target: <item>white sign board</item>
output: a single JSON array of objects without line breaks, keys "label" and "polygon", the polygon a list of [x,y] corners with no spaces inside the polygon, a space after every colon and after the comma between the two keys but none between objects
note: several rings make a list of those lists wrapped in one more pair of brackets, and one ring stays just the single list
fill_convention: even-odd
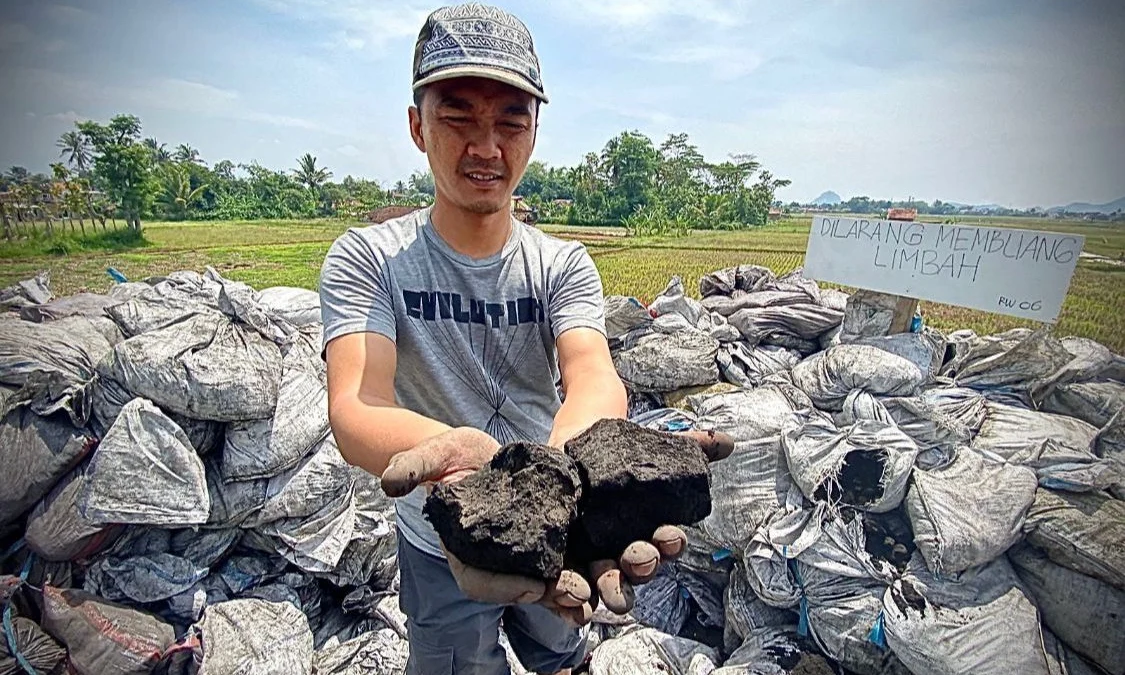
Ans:
[{"label": "white sign board", "polygon": [[813,220],[806,253],[804,273],[812,279],[1047,322],[1056,320],[1085,240],[1083,236],[997,227],[983,227],[855,218],[816,216]]}]

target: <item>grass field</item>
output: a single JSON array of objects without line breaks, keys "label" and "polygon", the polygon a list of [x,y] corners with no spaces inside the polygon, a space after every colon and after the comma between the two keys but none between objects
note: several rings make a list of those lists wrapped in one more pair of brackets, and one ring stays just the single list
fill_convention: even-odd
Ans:
[{"label": "grass field", "polygon": [[[322,259],[332,241],[352,223],[325,221],[295,221],[147,223],[142,242],[117,231],[91,239],[64,238],[0,245],[0,287],[46,270],[51,274],[51,287],[58,296],[82,291],[105,292],[113,283],[105,269],[112,266],[133,280],[181,269],[203,270],[209,264],[228,277],[262,288],[278,284],[316,289]],[[584,241],[600,270],[607,293],[634,295],[647,302],[659,293],[674,274],[682,277],[691,294],[698,296],[698,278],[714,270],[740,264],[762,264],[780,274],[801,266],[807,240],[809,220],[783,221],[758,230],[738,232],[701,231],[676,239],[632,239],[619,228],[584,228],[546,225],[542,228],[556,236]],[[1125,266],[1082,259],[1078,265],[1056,329],[1059,335],[1079,335],[1094,338],[1120,353],[1125,353]],[[1086,251],[1117,259],[1125,254],[1125,227],[1062,221],[989,221],[980,224],[1049,229],[1086,235]],[[922,304],[928,322],[946,331],[965,327],[989,334],[1017,326],[1035,326],[1034,322],[934,303]]]}]

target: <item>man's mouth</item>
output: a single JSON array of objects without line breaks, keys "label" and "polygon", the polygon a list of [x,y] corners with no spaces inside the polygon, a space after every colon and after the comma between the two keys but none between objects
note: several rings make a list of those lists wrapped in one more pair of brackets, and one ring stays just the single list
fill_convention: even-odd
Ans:
[{"label": "man's mouth", "polygon": [[483,187],[495,185],[499,183],[502,179],[502,175],[494,172],[484,171],[471,171],[464,174],[472,182]]}]

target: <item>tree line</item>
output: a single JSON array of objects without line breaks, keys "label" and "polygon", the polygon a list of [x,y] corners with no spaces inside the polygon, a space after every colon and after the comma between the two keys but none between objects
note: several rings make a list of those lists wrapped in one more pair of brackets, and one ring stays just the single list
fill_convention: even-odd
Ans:
[{"label": "tree line", "polygon": [[[349,176],[335,182],[331,171],[308,152],[289,170],[275,170],[254,162],[237,164],[224,158],[209,165],[192,146],[183,142],[170,149],[167,143],[143,135],[140,118],[123,113],[106,122],[80,121],[56,141],[61,160],[51,165],[52,175],[35,174],[17,165],[0,176],[0,189],[47,193],[61,182],[91,191],[114,207],[118,215],[139,230],[142,219],[179,220],[240,220],[326,217],[363,218],[367,212],[389,205],[424,205],[432,201],[435,191],[433,175],[418,171],[386,188],[377,181]],[[764,225],[777,190],[790,182],[773,176],[750,154],[736,154],[719,163],[707,162],[686,134],[671,134],[660,146],[640,132],[627,131],[609,140],[600,152],[589,152],[576,167],[549,166],[540,161],[531,162],[516,193],[540,212],[540,220],[577,224],[624,225],[637,234],[665,234],[697,229],[735,229]]]}]

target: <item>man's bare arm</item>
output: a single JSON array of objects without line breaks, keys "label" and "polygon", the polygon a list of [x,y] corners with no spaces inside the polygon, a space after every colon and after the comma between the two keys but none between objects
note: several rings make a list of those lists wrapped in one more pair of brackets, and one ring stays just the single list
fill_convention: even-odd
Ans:
[{"label": "man's bare arm", "polygon": [[328,381],[329,420],[342,456],[351,464],[358,466],[377,476],[381,476],[394,455],[414,447],[425,440],[451,430],[450,426],[398,406],[394,396],[394,381],[397,363],[395,344],[387,337],[374,333],[356,333],[341,336],[328,343],[326,350]]},{"label": "man's bare arm", "polygon": [[561,334],[557,341],[559,363],[565,399],[555,418],[549,442],[553,447],[558,447],[602,418],[624,418],[627,414],[627,394],[614,366],[605,336],[592,328],[573,328]]}]

